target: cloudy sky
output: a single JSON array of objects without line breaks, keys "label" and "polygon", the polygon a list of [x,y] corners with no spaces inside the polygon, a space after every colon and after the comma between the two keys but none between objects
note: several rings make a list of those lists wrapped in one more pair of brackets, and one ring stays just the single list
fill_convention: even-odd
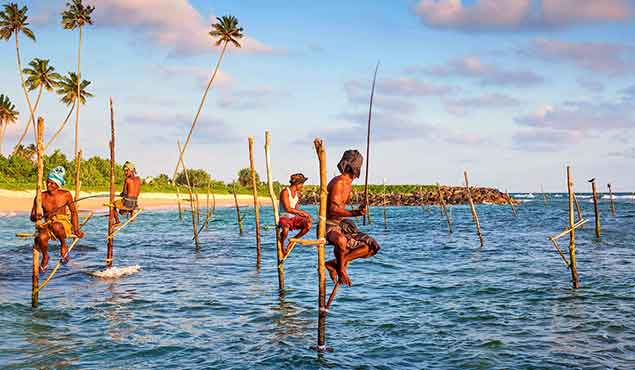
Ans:
[{"label": "cloudy sky", "polygon": [[[285,181],[289,173],[303,171],[314,183],[317,179],[317,163],[311,140],[318,135],[326,140],[330,175],[343,150],[354,147],[364,152],[368,101],[375,62],[381,61],[376,91],[370,182],[409,183],[461,183],[463,170],[469,170],[474,184],[518,191],[538,191],[542,183],[547,191],[565,190],[564,167],[572,164],[578,190],[587,191],[586,178],[597,177],[600,183],[612,182],[616,190],[635,190],[635,0],[435,0],[337,1],[87,0],[96,7],[94,25],[85,29],[82,56],[82,78],[92,81],[89,90],[95,95],[81,110],[80,137],[85,154],[107,156],[109,135],[108,97],[113,96],[116,112],[118,161],[134,160],[144,176],[172,172],[177,158],[176,139],[184,141],[206,83],[219,54],[208,34],[215,16],[234,14],[246,31],[242,49],[229,49],[205,106],[185,160],[189,167],[206,169],[217,178],[227,181],[248,164],[247,136],[255,136],[258,171],[265,174],[263,148],[264,129],[272,130],[274,178]],[[34,57],[47,58],[62,73],[75,70],[78,34],[60,29],[61,0],[19,0],[19,5],[26,5],[37,42],[21,41],[24,65]],[[18,126],[9,128],[6,148],[13,143],[28,117],[25,99],[19,86],[13,41],[0,44],[0,93],[8,94],[22,114]],[[68,110],[54,94],[44,94],[39,113],[46,118],[48,135],[61,122]],[[72,155],[73,129],[68,129],[57,144],[68,155]]]}]

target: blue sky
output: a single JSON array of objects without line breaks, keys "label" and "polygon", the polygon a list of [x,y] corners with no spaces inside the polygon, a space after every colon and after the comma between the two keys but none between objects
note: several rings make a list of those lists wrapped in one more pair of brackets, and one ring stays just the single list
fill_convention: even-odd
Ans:
[{"label": "blue sky", "polygon": [[[86,28],[82,53],[82,77],[92,82],[89,90],[95,95],[80,111],[80,137],[85,154],[107,156],[109,135],[108,97],[113,96],[116,112],[118,161],[134,160],[143,176],[172,172],[177,157],[176,140],[184,140],[218,54],[207,34],[214,17],[231,13],[239,19],[247,37],[241,50],[230,49],[206,103],[186,157],[188,167],[205,169],[221,180],[231,180],[240,168],[248,166],[247,136],[255,136],[257,169],[264,176],[263,130],[272,130],[274,178],[284,181],[293,172],[303,171],[313,182],[317,180],[317,163],[311,140],[317,135],[325,139],[331,175],[343,150],[354,147],[364,152],[367,114],[372,73],[377,60],[381,60],[376,93],[370,178],[373,183],[435,183],[460,184],[463,170],[469,170],[473,184],[517,191],[538,191],[542,183],[547,191],[565,190],[564,166],[572,164],[578,191],[587,191],[586,178],[597,177],[600,183],[612,182],[616,190],[634,190],[635,139],[635,0],[432,0],[352,2],[320,1],[87,0],[96,7],[93,26]],[[59,24],[64,1],[56,0],[17,1],[26,6],[38,41],[22,40],[23,64],[35,57],[48,58],[61,74],[76,69],[77,32],[62,30]],[[12,145],[28,117],[25,99],[20,89],[13,42],[0,43],[1,93],[9,95],[21,113],[19,124],[9,128],[4,151]],[[49,135],[65,116],[66,109],[53,94],[45,94],[38,114],[45,117]],[[71,157],[73,130],[69,128],[56,144]]]}]

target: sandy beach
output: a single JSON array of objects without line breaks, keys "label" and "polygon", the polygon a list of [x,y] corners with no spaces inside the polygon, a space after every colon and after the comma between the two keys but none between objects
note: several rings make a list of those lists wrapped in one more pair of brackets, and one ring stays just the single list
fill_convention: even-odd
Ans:
[{"label": "sandy beach", "polygon": [[[35,190],[23,191],[19,191],[0,189],[0,215],[4,214],[25,213],[29,212],[32,206],[35,195]],[[145,209],[169,209],[177,207],[177,201],[176,194],[164,193],[142,193],[139,199],[139,206]],[[107,197],[100,197],[81,200],[77,208],[81,210],[104,211],[108,209],[104,205],[107,201]],[[215,194],[216,202],[216,207],[228,207],[234,205],[233,195],[229,194]],[[253,204],[253,196],[241,194],[237,196],[240,206],[249,206]],[[199,200],[201,207],[205,206],[206,198],[206,194],[199,194]],[[259,197],[260,205],[270,205],[270,199],[263,197]],[[81,192],[80,198],[103,194],[99,193]],[[187,202],[184,201],[185,197],[181,195],[182,204],[187,205]]]}]

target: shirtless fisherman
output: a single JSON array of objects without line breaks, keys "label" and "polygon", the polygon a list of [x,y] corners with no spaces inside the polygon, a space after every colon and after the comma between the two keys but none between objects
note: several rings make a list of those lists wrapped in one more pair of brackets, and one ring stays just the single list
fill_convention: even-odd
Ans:
[{"label": "shirtless fisherman", "polygon": [[380,249],[378,243],[371,237],[361,232],[349,217],[353,217],[365,215],[367,211],[364,205],[356,210],[347,210],[345,205],[349,202],[352,189],[352,182],[360,176],[363,157],[357,150],[347,150],[338,164],[338,168],[341,174],[330,181],[327,188],[328,193],[327,210],[326,239],[330,244],[334,245],[334,251],[335,259],[328,261],[326,267],[333,282],[353,286],[347,272],[348,264],[353,260],[360,258],[365,258],[375,255]]},{"label": "shirtless fisherman", "polygon": [[141,189],[141,179],[136,176],[136,171],[135,166],[132,162],[126,161],[124,165],[124,172],[125,178],[121,195],[121,199],[115,201],[114,206],[117,212],[114,212],[115,220],[115,226],[120,224],[119,214],[122,215],[132,216],[134,212],[138,207],[138,199]]},{"label": "shirtless fisherman", "polygon": [[[47,270],[49,260],[48,251],[48,243],[50,239],[59,240],[61,244],[60,253],[61,259],[63,263],[68,262],[67,248],[66,238],[70,238],[73,234],[81,239],[85,234],[79,229],[78,220],[78,215],[73,197],[69,191],[61,189],[65,182],[65,168],[58,166],[49,172],[46,183],[47,190],[42,193],[42,207],[44,215],[44,222],[39,227],[35,237],[35,246],[40,250],[43,255],[40,265],[40,272],[43,273]],[[30,218],[33,223],[42,218],[42,214],[40,210],[36,210],[36,203],[35,199]],[[70,212],[71,218],[68,217],[67,208]]]},{"label": "shirtless fisherman", "polygon": [[300,238],[309,232],[311,225],[311,216],[307,212],[300,209],[299,197],[307,179],[302,173],[297,173],[290,176],[290,186],[282,190],[280,194],[280,203],[279,208],[281,212],[279,222],[279,226],[281,229],[280,239],[284,256],[287,254],[288,244],[285,248],[285,242],[289,231],[296,230],[301,230],[294,238]]}]

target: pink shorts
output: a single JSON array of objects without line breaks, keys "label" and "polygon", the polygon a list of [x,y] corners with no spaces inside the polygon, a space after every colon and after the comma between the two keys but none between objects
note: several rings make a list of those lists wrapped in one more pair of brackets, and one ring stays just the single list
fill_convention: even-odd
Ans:
[{"label": "pink shorts", "polygon": [[299,216],[295,216],[293,217],[280,217],[279,222],[279,226],[284,228],[288,228],[290,230],[298,230],[306,228],[308,224],[308,220],[304,217]]}]

